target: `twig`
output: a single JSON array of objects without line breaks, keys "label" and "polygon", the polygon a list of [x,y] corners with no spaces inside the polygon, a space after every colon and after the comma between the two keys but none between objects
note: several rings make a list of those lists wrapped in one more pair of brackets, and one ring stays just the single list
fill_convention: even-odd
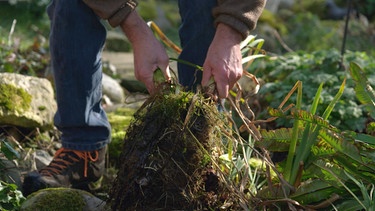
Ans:
[{"label": "twig", "polygon": [[283,48],[289,52],[294,52],[283,40],[277,30],[273,30],[273,33],[275,37],[279,42]]},{"label": "twig", "polygon": [[351,9],[352,5],[352,1],[350,0],[348,0],[348,8],[346,16],[344,32],[343,43],[342,41],[341,56],[341,64],[343,64],[343,60],[346,46],[346,42],[348,30],[348,24],[349,22]]},{"label": "twig", "polygon": [[14,31],[17,21],[15,18],[12,23],[12,24],[8,37],[8,46],[11,46],[12,44],[12,39],[11,39],[14,32]]}]

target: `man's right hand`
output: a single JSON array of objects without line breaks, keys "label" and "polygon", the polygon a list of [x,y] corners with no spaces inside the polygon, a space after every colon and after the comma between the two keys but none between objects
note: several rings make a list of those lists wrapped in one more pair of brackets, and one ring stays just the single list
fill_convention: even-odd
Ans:
[{"label": "man's right hand", "polygon": [[129,15],[124,21],[121,25],[123,31],[131,43],[133,48],[134,60],[135,75],[136,79],[144,83],[146,87],[150,94],[154,93],[155,90],[155,86],[153,82],[153,73],[158,67],[162,70],[166,79],[169,80],[171,76],[169,69],[169,58],[164,47],[156,38],[144,20],[138,15],[136,11],[132,11]]}]

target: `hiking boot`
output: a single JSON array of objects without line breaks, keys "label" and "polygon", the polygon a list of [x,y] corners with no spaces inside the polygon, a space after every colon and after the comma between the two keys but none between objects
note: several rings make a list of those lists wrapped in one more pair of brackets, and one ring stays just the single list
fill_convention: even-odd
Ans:
[{"label": "hiking boot", "polygon": [[89,190],[89,184],[98,181],[104,173],[105,167],[105,161],[106,147],[102,148],[103,149],[92,151],[81,151],[62,148],[58,150],[50,164],[39,171],[30,173],[25,177],[23,185],[23,194],[26,196],[40,189],[51,187],[66,187]]}]

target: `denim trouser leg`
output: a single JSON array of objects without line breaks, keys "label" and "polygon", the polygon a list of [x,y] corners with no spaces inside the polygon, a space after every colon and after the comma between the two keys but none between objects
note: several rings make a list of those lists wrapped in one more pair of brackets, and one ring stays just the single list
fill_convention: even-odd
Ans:
[{"label": "denim trouser leg", "polygon": [[106,31],[99,18],[94,14],[92,10],[85,5],[82,0],[53,0],[47,9],[51,22],[50,46],[52,67],[54,75],[56,94],[58,109],[55,116],[55,124],[62,133],[61,139],[63,147],[78,150],[95,150],[103,147],[110,141],[110,126],[105,113],[100,104],[102,96],[102,75],[101,52],[106,36]]},{"label": "denim trouser leg", "polygon": [[[181,19],[181,25],[179,31],[181,46],[183,50],[179,57],[179,59],[187,61],[200,66],[203,66],[209,46],[215,34],[215,30],[213,21],[212,10],[217,4],[217,0],[178,0]],[[180,83],[190,89],[195,90],[196,86],[201,83],[202,73],[193,67],[184,64],[178,63],[178,71]]]}]

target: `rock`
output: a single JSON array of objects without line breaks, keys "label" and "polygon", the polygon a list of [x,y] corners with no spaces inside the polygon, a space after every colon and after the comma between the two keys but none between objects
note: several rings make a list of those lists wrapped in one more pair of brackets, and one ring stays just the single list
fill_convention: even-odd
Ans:
[{"label": "rock", "polygon": [[47,152],[43,150],[38,149],[33,153],[34,155],[34,156],[36,168],[37,169],[39,170],[46,166],[52,161],[53,157]]},{"label": "rock", "polygon": [[125,96],[124,91],[119,82],[107,75],[103,73],[102,83],[103,91],[103,95],[105,95],[114,103],[123,103],[125,100]]},{"label": "rock", "polygon": [[131,50],[131,45],[124,34],[120,31],[114,30],[110,30],[112,31],[107,31],[107,35],[105,47],[105,50],[115,52],[130,52]]},{"label": "rock", "polygon": [[98,211],[107,210],[105,201],[102,200],[85,191],[76,189],[64,188],[49,188],[47,189],[43,189],[36,192],[27,197],[27,199],[22,205],[20,210],[23,211],[47,210],[64,211],[62,210],[71,211],[75,210],[84,211]]},{"label": "rock", "polygon": [[17,166],[17,163],[13,160],[9,160],[0,154],[0,180],[8,183],[12,183],[18,185],[16,186],[21,187],[22,184],[21,179],[21,175],[20,171]]},{"label": "rock", "polygon": [[54,91],[51,84],[47,79],[11,73],[0,73],[0,125],[11,125],[29,128],[49,129],[53,127],[53,117],[57,107],[54,95]]},{"label": "rock", "polygon": [[141,93],[147,94],[148,92],[146,86],[141,82],[137,80],[133,79],[125,79],[125,78],[121,80],[121,86],[125,88],[128,91],[132,93],[138,92]]}]

